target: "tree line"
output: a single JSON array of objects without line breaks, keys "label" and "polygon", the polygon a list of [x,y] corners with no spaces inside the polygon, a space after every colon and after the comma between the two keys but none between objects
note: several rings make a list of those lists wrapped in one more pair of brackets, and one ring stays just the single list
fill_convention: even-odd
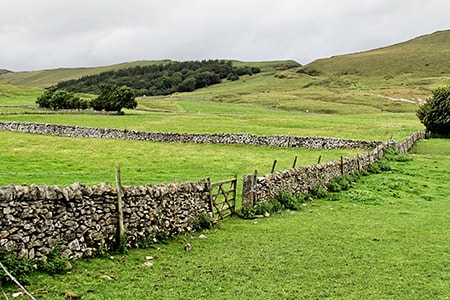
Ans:
[{"label": "tree line", "polygon": [[[239,76],[260,73],[260,68],[247,66],[233,67],[232,61],[214,60],[204,60],[202,61],[172,62],[165,64],[160,64],[145,66],[139,66],[104,72],[97,74],[85,76],[75,80],[63,81],[47,89],[36,101],[39,107],[56,110],[63,109],[86,109],[91,108],[98,111],[116,111],[121,114],[123,108],[134,109],[137,105],[136,96],[151,96],[166,95],[176,92],[188,92],[215,84],[220,83],[222,79],[238,80]],[[97,94],[98,97],[90,101],[78,97],[75,93],[84,93]]]},{"label": "tree line", "polygon": [[135,96],[151,96],[168,95],[177,92],[190,92],[200,88],[220,83],[223,79],[234,80],[238,80],[239,76],[256,74],[262,71],[259,67],[252,67],[246,66],[234,67],[231,61],[217,60],[204,60],[201,61],[171,62],[145,66],[138,66],[103,72],[97,74],[85,76],[78,79],[60,82],[56,85],[57,89],[78,93],[86,93],[99,94],[101,85],[104,84],[110,84],[129,87],[133,89]]},{"label": "tree line", "polygon": [[55,86],[46,89],[44,93],[37,98],[36,102],[39,107],[56,110],[63,109],[75,109],[79,110],[91,108],[97,111],[115,111],[119,114],[123,114],[122,109],[124,108],[133,109],[137,107],[137,101],[136,101],[133,89],[126,86],[120,86],[112,84],[102,84],[100,87],[100,94],[94,99],[90,101],[80,98],[73,92],[59,89]]}]

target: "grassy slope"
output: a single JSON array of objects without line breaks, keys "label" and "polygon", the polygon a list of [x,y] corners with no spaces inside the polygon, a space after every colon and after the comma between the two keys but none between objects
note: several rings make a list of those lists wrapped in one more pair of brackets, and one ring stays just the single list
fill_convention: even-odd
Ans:
[{"label": "grassy slope", "polygon": [[[35,71],[17,72],[0,71],[0,83],[6,83],[20,86],[46,88],[57,83],[57,82],[80,78],[81,77],[108,71],[139,66],[168,63],[170,60],[146,60],[142,61],[137,61],[118,64],[108,66],[77,68],[65,68],[42,70]],[[257,62],[250,62],[234,61],[235,66],[247,65],[252,66],[257,66],[267,70],[278,69],[283,69],[294,66],[296,67],[301,66],[294,61],[279,61]]]},{"label": "grassy slope", "polygon": [[[86,299],[318,299],[447,299],[450,293],[449,244],[448,209],[449,211],[448,188],[450,161],[449,140],[430,140],[421,142],[413,151],[413,161],[393,164],[394,171],[387,173],[365,177],[348,191],[338,194],[337,201],[320,200],[298,212],[287,212],[258,222],[233,219],[224,220],[220,229],[204,232],[206,239],[198,239],[199,233],[182,237],[169,244],[159,245],[157,249],[132,250],[127,256],[77,262],[70,274],[52,276],[37,274],[32,277],[29,288],[33,294],[43,299],[62,299],[67,291]],[[153,267],[144,266],[148,255],[154,256]],[[183,244],[191,242],[192,251],[184,253]]]},{"label": "grassy slope", "polygon": [[375,96],[379,94],[386,96],[397,98],[418,99],[423,100],[430,96],[431,90],[443,85],[447,85],[450,79],[450,30],[445,30],[426,35],[401,43],[387,47],[364,52],[337,56],[325,59],[319,59],[305,66],[304,70],[308,72],[315,70],[326,77],[356,80],[360,84],[369,88]]},{"label": "grassy slope", "polygon": [[450,58],[450,30],[446,30],[418,37],[409,41],[386,47],[364,52],[346,55],[337,56],[327,59],[319,59],[305,66],[305,70],[316,70],[322,73],[337,75],[343,75],[350,74],[364,76],[372,76],[387,77],[411,73],[423,75],[419,77],[448,75]]},{"label": "grassy slope", "polygon": [[8,72],[4,74],[0,74],[0,83],[6,83],[20,86],[44,88],[55,84],[58,82],[67,80],[80,78],[80,77],[123,68],[133,67],[139,65],[149,65],[169,62],[169,60],[164,60],[162,61],[138,61],[98,67],[72,68],[63,68],[33,71],[15,72]]}]

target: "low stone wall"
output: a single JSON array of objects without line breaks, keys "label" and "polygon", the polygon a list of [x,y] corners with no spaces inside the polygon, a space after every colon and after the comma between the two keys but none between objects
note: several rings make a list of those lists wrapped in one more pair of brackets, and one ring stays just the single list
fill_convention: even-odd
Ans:
[{"label": "low stone wall", "polygon": [[[116,244],[118,231],[117,189],[111,185],[103,184],[91,187],[76,183],[68,187],[28,185],[0,187],[0,248],[15,251],[32,259],[44,256],[57,244],[66,245],[65,255],[71,258],[87,257],[92,256],[103,250],[107,251]],[[153,185],[133,187],[123,187],[123,215],[127,238],[127,246],[135,248],[145,239],[160,233],[174,235],[194,230],[193,225],[200,215],[210,213],[210,193],[207,180],[203,180],[195,183],[174,183],[167,185]]]},{"label": "low stone wall", "polygon": [[[15,251],[32,259],[44,256],[57,244],[68,245],[64,254],[71,258],[87,257],[95,255],[103,250],[107,251],[117,243],[118,227],[117,188],[108,184],[101,184],[91,187],[76,182],[68,187],[27,185],[0,187],[0,248]],[[306,192],[318,184],[325,184],[337,176],[361,170],[384,156],[387,147],[391,147],[402,153],[407,152],[424,133],[417,133],[400,143],[390,141],[385,143],[319,138],[307,138],[280,136],[261,137],[242,134],[190,134],[148,133],[122,130],[30,123],[0,122],[0,129],[55,135],[179,142],[269,145],[281,147],[302,147],[306,142],[306,147],[337,148],[355,147],[362,148],[374,146],[373,150],[361,155],[336,161],[283,171],[259,177],[252,175],[244,175],[243,188],[243,207],[253,205],[258,201],[268,201],[279,191]],[[123,216],[126,232],[128,247],[139,247],[140,243],[160,233],[168,233],[172,236],[193,230],[194,222],[203,214],[212,214],[210,184],[206,179],[195,183],[173,183],[166,185],[152,185],[132,187],[123,187]]]},{"label": "low stone wall", "polygon": [[4,130],[72,137],[99,138],[104,138],[147,141],[158,142],[181,143],[198,143],[202,144],[206,143],[221,144],[238,144],[264,146],[284,147],[319,148],[327,149],[346,148],[351,148],[372,149],[382,143],[379,141],[370,141],[321,137],[306,137],[277,135],[267,136],[260,136],[249,134],[241,134],[219,133],[215,134],[199,133],[174,133],[146,132],[105,128],[99,128],[63,125],[37,123],[17,122],[0,122],[0,130]]},{"label": "low stone wall", "polygon": [[242,207],[251,207],[260,202],[270,201],[275,195],[281,191],[288,191],[294,193],[307,193],[315,186],[320,185],[324,186],[337,176],[358,172],[384,157],[386,149],[391,148],[400,153],[405,153],[409,151],[418,140],[425,137],[425,132],[416,132],[400,143],[391,140],[378,145],[375,149],[360,155],[350,158],[342,158],[342,160],[291,169],[257,177],[257,174],[245,175],[243,178]]}]

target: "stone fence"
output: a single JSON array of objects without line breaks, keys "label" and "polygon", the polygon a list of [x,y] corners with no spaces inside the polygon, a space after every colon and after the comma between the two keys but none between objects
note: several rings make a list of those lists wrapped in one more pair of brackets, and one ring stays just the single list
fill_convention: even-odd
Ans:
[{"label": "stone fence", "polygon": [[62,125],[21,122],[0,122],[0,130],[4,130],[43,134],[48,134],[60,136],[94,138],[104,138],[147,141],[158,142],[181,143],[203,143],[223,144],[267,146],[284,147],[319,148],[327,149],[348,148],[373,149],[381,143],[380,141],[368,141],[360,140],[318,137],[282,136],[284,135],[260,136],[249,134],[242,134],[218,133],[214,134],[200,133],[176,133],[146,132],[105,128],[84,127],[80,126]]},{"label": "stone fence", "polygon": [[281,191],[288,191],[294,193],[307,193],[315,186],[320,185],[324,186],[337,176],[358,172],[372,164],[384,156],[387,148],[391,148],[400,153],[405,153],[409,151],[418,140],[425,137],[425,132],[416,132],[400,143],[391,140],[380,144],[372,150],[363,154],[350,158],[346,158],[342,157],[341,160],[281,171],[271,174],[264,175],[258,177],[257,173],[243,176],[242,207],[250,207],[259,202],[263,202],[271,200],[275,195]]},{"label": "stone fence", "polygon": [[[56,245],[64,244],[67,248],[64,254],[71,258],[89,257],[117,246],[119,213],[117,188],[108,184],[102,184],[92,187],[76,183],[68,187],[27,185],[15,186],[11,185],[0,188],[0,248],[17,252],[31,259],[39,258],[47,254]],[[128,247],[137,248],[142,243],[162,235],[172,236],[194,230],[195,221],[203,214],[211,214],[209,180],[203,180],[195,183],[172,183],[168,185],[152,185],[132,187],[122,187],[122,208]]]},{"label": "stone fence", "polygon": [[[208,179],[192,183],[177,183],[154,185],[122,187],[122,202],[118,202],[119,196],[117,188],[106,183],[90,187],[76,182],[68,187],[27,185],[0,187],[0,248],[15,251],[32,259],[37,259],[48,254],[55,245],[63,245],[68,246],[64,254],[71,258],[89,257],[116,247],[119,240],[118,235],[120,226],[119,216],[123,218],[127,246],[133,248],[149,242],[155,237],[167,235],[172,236],[194,230],[196,220],[203,214],[212,216],[211,184]],[[387,147],[392,147],[401,152],[408,151],[417,140],[423,137],[423,133],[416,133],[403,142],[373,142],[375,146],[373,150],[353,158],[343,158],[339,161],[292,169],[262,176],[246,175],[243,182],[243,206],[253,205],[258,201],[267,201],[280,190],[289,190],[295,192],[306,192],[318,184],[324,184],[336,176],[357,171],[363,169],[383,156]],[[8,130],[74,136],[118,138],[173,142],[248,143],[263,145],[263,141],[272,146],[301,147],[302,142],[301,138],[280,136],[264,137],[249,135],[218,134],[214,135],[148,133],[122,130],[28,123],[0,122],[0,128]],[[306,143],[311,147],[347,147],[351,144],[361,147],[370,145],[360,141],[316,138],[312,138]]]}]

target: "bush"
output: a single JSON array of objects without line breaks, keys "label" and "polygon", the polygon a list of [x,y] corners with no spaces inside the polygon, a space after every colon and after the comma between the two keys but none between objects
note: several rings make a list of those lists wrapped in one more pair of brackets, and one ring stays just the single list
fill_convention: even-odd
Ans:
[{"label": "bush", "polygon": [[386,150],[384,158],[388,161],[403,162],[411,161],[412,160],[409,156],[405,154],[401,154],[390,148],[386,149]]},{"label": "bush", "polygon": [[351,182],[353,181],[351,176],[347,176],[345,175],[343,176],[339,176],[332,179],[327,185],[328,191],[333,192],[338,192],[348,190],[351,186]]},{"label": "bush", "polygon": [[309,195],[313,198],[317,199],[321,199],[326,198],[328,193],[327,192],[326,188],[321,185],[314,185],[309,192]]},{"label": "bush", "polygon": [[64,273],[67,269],[70,263],[69,258],[65,257],[62,255],[64,248],[60,245],[56,245],[47,255],[47,256],[40,260],[38,264],[38,269],[48,274],[59,274]]},{"label": "bush", "polygon": [[197,230],[207,229],[211,229],[212,227],[212,223],[211,219],[206,213],[202,213],[197,220],[194,221],[194,228]]},{"label": "bush", "polygon": [[[27,284],[29,280],[28,276],[33,270],[33,263],[25,257],[20,257],[15,253],[4,250],[0,250],[0,260],[3,265],[10,274],[22,284]],[[11,280],[0,267],[0,283],[2,284],[12,282]]]},{"label": "bush", "polygon": [[449,86],[436,89],[432,92],[433,96],[424,104],[420,106],[416,113],[417,116],[426,128],[427,132],[431,133],[433,135],[450,137],[450,84]]},{"label": "bush", "polygon": [[275,195],[274,200],[280,203],[282,207],[282,208],[286,209],[295,210],[299,210],[301,209],[301,205],[304,201],[304,198],[300,196],[287,191],[280,191],[279,193]]}]

